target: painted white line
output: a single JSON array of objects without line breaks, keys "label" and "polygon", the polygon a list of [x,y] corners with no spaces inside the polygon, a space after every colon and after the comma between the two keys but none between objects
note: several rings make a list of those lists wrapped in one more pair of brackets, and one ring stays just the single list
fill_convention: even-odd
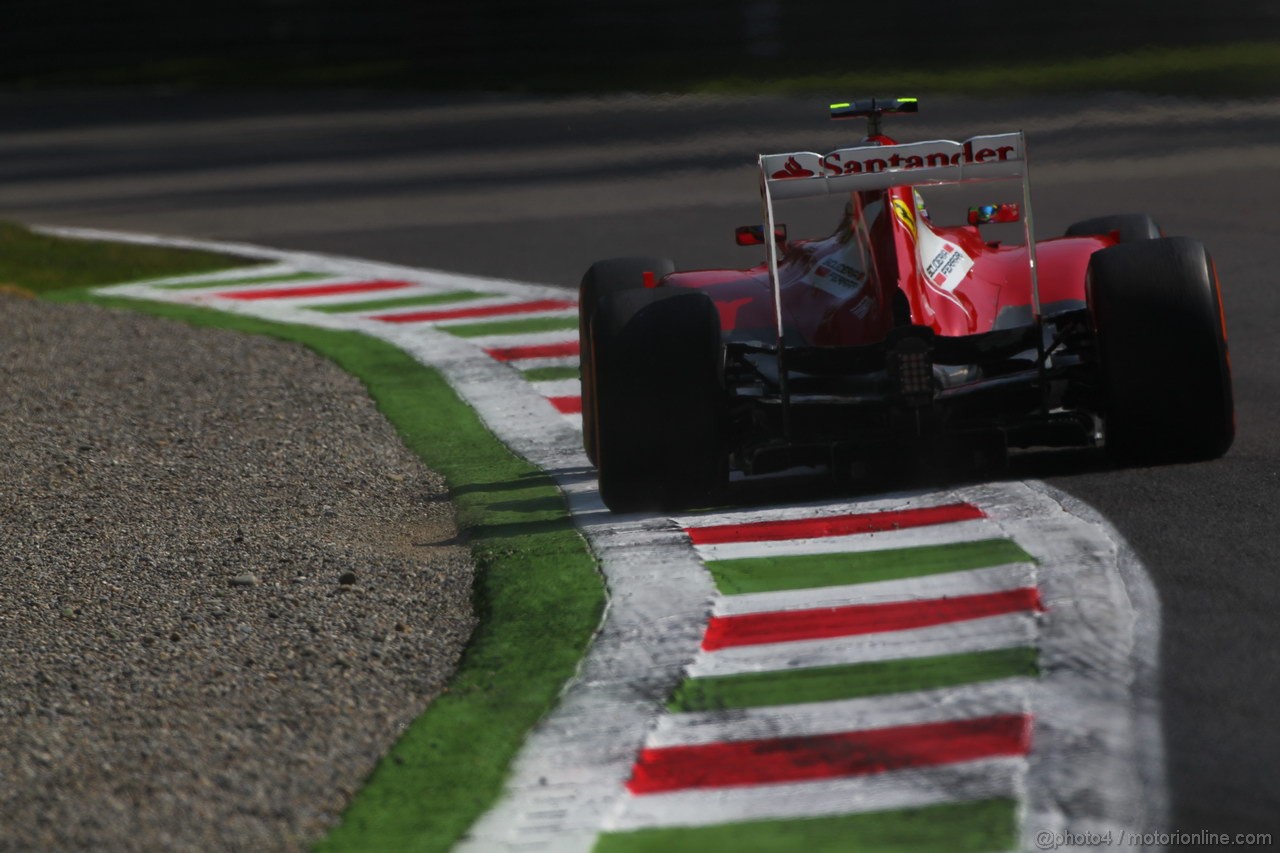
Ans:
[{"label": "painted white line", "polygon": [[724,616],[854,605],[917,601],[996,592],[1033,586],[1036,580],[1033,563],[1017,563],[991,567],[896,580],[772,592],[731,595],[718,598],[713,607],[713,615]]},{"label": "painted white line", "polygon": [[1023,612],[924,628],[838,638],[731,647],[709,652],[700,650],[686,672],[691,677],[713,676],[895,660],[1033,646],[1038,642],[1037,617]]},{"label": "painted white line", "polygon": [[1000,526],[989,520],[974,520],[929,526],[851,535],[777,541],[743,542],[696,546],[697,553],[705,560],[720,560],[824,554],[850,553],[974,541],[1002,537]]},{"label": "painted white line", "polygon": [[[1023,825],[1023,849],[1032,849],[1040,831],[1157,831],[1167,828],[1168,806],[1158,682],[1160,607],[1154,586],[1121,535],[1087,505],[1041,483],[1020,484],[1018,500],[1004,503],[1004,526],[1016,538],[1036,540],[1041,596],[1048,610],[1042,635],[1040,662],[1047,675],[1037,685],[1033,701],[1037,716]],[[979,498],[983,487],[975,487],[970,493]]]},{"label": "painted white line", "polygon": [[980,718],[999,715],[1028,713],[1030,692],[1036,679],[1013,678],[1004,680],[930,690],[826,702],[675,714],[660,717],[645,743],[646,747],[657,748],[792,737],[813,736]]},{"label": "painted white line", "polygon": [[[753,820],[799,819],[914,808],[999,797],[1016,798],[1021,792],[1027,763],[1021,758],[995,758],[924,769],[900,770],[871,775],[809,782],[685,791],[625,797],[603,825],[608,832],[664,827],[714,826]],[[750,839],[749,823],[745,828],[744,839]]]}]

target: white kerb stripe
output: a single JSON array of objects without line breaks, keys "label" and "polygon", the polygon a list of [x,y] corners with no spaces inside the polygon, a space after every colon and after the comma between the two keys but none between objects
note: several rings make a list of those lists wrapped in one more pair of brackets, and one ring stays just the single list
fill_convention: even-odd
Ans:
[{"label": "white kerb stripe", "polygon": [[531,384],[541,394],[546,397],[556,397],[579,396],[581,391],[581,382],[575,378],[571,379],[538,381]]},{"label": "white kerb stripe", "polygon": [[1008,798],[1019,796],[1027,762],[1021,757],[1004,757],[933,767],[891,771],[877,774],[795,783],[702,789],[624,797],[615,812],[604,819],[605,831],[619,831],[663,827],[688,827],[743,824],[744,836],[749,838],[749,820],[800,819],[902,809],[1001,797]]},{"label": "white kerb stripe", "polygon": [[[495,335],[482,336],[466,338],[469,343],[485,349],[494,348],[507,348],[525,346],[536,346],[572,343],[576,342],[576,337],[572,332],[564,330],[554,330],[549,332]],[[510,318],[493,318],[494,321],[506,319],[520,319],[517,317]],[[471,322],[489,322],[488,318],[483,320],[474,320]],[[447,330],[447,325],[440,328]]]},{"label": "white kerb stripe", "polygon": [[310,272],[288,264],[264,264],[266,265],[241,267],[194,275],[177,276],[129,282],[132,286],[145,287],[161,287],[172,284],[189,284],[206,283],[211,287],[224,285],[228,279],[253,279]]},{"label": "white kerb stripe", "polygon": [[689,677],[701,677],[896,660],[1034,646],[1038,633],[1038,617],[1029,613],[1014,613],[923,628],[848,637],[731,647],[711,652],[700,651],[685,671]]},{"label": "white kerb stripe", "polygon": [[777,557],[810,554],[850,553],[974,541],[1002,537],[1001,527],[988,520],[980,520],[946,523],[912,528],[837,536],[773,541],[741,542],[694,546],[698,554],[705,561],[764,557]]},{"label": "white kerb stripe", "polygon": [[577,368],[579,364],[578,356],[559,356],[557,357],[545,357],[515,360],[510,362],[511,366],[516,370],[524,371],[542,368],[563,367]]},{"label": "white kerb stripe", "polygon": [[1030,689],[1036,684],[1033,678],[1019,677],[906,693],[823,702],[674,714],[660,717],[646,741],[646,747],[657,748],[792,737],[814,736],[973,719],[991,716],[1028,713]]}]

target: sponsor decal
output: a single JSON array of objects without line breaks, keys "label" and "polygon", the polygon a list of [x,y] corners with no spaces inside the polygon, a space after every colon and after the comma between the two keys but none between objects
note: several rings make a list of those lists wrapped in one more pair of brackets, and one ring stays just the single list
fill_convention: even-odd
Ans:
[{"label": "sponsor decal", "polygon": [[815,289],[822,291],[842,301],[858,296],[863,289],[868,277],[866,272],[858,262],[853,247],[837,252],[820,259],[814,259],[809,262],[814,264],[807,276],[807,284]]},{"label": "sponsor decal", "polygon": [[765,164],[774,180],[816,177],[820,172],[825,176],[830,176],[932,169],[971,165],[992,165],[1023,160],[1019,134],[1003,134],[995,136],[975,137],[964,142],[941,140],[882,146],[863,146],[833,151],[823,156],[809,151],[765,156]]},{"label": "sponsor decal", "polygon": [[[822,158],[822,166],[830,175],[872,173],[890,170],[905,170],[944,167],[965,164],[1007,161],[1021,159],[1015,154],[1017,146],[1005,145],[975,149],[973,139],[962,143],[919,143],[915,145],[847,149],[829,153]],[[896,149],[916,149],[919,153],[902,154],[896,153]],[[868,151],[875,152],[878,156],[866,156]],[[951,146],[955,146],[960,149],[953,152]]]},{"label": "sponsor decal", "polygon": [[836,257],[829,257],[823,261],[815,271],[816,276],[826,279],[832,283],[856,289],[862,286],[866,279],[866,273],[846,263]]},{"label": "sponsor decal", "polygon": [[1020,132],[976,137],[965,141],[939,140],[902,144],[861,146],[833,151],[823,155],[813,152],[796,152],[760,156],[762,174],[775,197],[788,198],[847,190],[862,190],[908,185],[921,181],[960,181],[983,178],[1017,177],[1024,173],[1024,144]]},{"label": "sponsor decal", "polygon": [[930,260],[926,268],[925,274],[936,286],[945,287],[948,279],[954,276],[956,269],[962,265],[965,255],[952,244],[943,244],[942,249]]},{"label": "sponsor decal", "polygon": [[784,164],[782,169],[773,173],[770,178],[777,180],[795,178],[813,177],[816,173],[809,169],[804,168],[797,160],[795,156],[790,156]]},{"label": "sponsor decal", "polygon": [[919,193],[914,193],[917,207],[919,228],[917,241],[918,265],[924,278],[932,285],[948,293],[954,290],[963,280],[974,265],[973,260],[957,245],[937,235],[930,223],[924,208],[924,202]]}]

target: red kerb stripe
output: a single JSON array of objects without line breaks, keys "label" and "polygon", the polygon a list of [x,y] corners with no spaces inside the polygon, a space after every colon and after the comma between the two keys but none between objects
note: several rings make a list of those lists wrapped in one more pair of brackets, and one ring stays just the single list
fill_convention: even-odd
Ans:
[{"label": "red kerb stripe", "polygon": [[310,297],[393,290],[411,287],[411,282],[388,280],[373,280],[370,281],[295,287],[245,290],[221,292],[215,295],[224,298],[242,300],[254,300]]},{"label": "red kerb stripe", "polygon": [[975,506],[963,502],[946,505],[905,510],[865,513],[803,519],[768,521],[686,528],[686,531],[695,545],[709,545],[740,542],[779,541],[793,539],[829,537],[878,532],[979,519],[986,515]]},{"label": "red kerb stripe", "polygon": [[532,313],[565,309],[574,307],[576,303],[568,300],[541,300],[529,302],[478,307],[379,315],[372,319],[395,323],[444,321],[457,319],[480,318],[527,313]]},{"label": "red kerb stripe", "polygon": [[553,397],[547,398],[559,412],[566,414],[578,414],[582,412],[582,401],[580,396],[564,396],[562,397]]},{"label": "red kerb stripe", "polygon": [[859,635],[912,629],[1026,611],[1040,612],[1044,609],[1035,587],[1026,587],[1005,591],[927,600],[892,602],[799,610],[756,613],[711,617],[701,648],[710,651],[731,647]]},{"label": "red kerb stripe", "polygon": [[934,766],[994,757],[1025,755],[1030,748],[1032,717],[1016,714],[842,733],[647,749],[642,750],[627,786],[633,794],[641,795],[689,789],[771,784],[871,774],[895,770]]},{"label": "red kerb stripe", "polygon": [[495,359],[503,362],[530,359],[575,356],[579,355],[579,341],[572,341],[563,343],[495,348],[488,348],[484,351]]}]

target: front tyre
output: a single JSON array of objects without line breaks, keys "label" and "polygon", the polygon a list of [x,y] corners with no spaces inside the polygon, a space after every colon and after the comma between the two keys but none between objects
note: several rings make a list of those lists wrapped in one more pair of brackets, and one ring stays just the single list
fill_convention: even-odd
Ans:
[{"label": "front tyre", "polygon": [[719,315],[712,300],[702,292],[664,288],[614,293],[601,299],[590,326],[595,400],[597,463],[602,500],[614,512],[660,509],[673,510],[702,505],[713,498],[726,479],[727,459],[725,440],[727,400],[723,376],[723,360]]},{"label": "front tyre", "polygon": [[1211,258],[1200,241],[1179,237],[1122,244],[1093,253],[1087,272],[1087,295],[1096,335],[1107,450],[1121,464],[1201,460],[1222,456],[1234,441],[1235,423],[1228,345],[1217,274]]}]

